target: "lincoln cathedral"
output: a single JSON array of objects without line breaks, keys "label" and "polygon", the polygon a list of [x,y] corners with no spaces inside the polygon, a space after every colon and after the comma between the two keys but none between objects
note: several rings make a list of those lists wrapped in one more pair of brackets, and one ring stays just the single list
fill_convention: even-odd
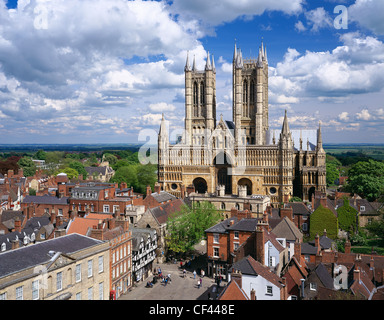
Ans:
[{"label": "lincoln cathedral", "polygon": [[311,199],[313,193],[318,190],[325,193],[326,179],[325,152],[322,145],[321,127],[310,130],[290,130],[286,111],[281,130],[270,129],[268,117],[268,64],[266,48],[261,44],[257,59],[249,59],[243,58],[241,50],[235,46],[234,50],[232,79],[233,89],[232,120],[224,120],[222,116],[216,117],[216,72],[214,58],[208,53],[204,70],[197,70],[194,58],[191,67],[190,57],[187,56],[185,68],[185,130],[175,143],[170,143],[164,115],[160,127],[158,138],[158,181],[163,190],[178,196],[183,196],[186,190],[192,190],[194,195],[202,197],[263,199],[268,198],[272,206],[277,206],[295,196],[307,201]]}]

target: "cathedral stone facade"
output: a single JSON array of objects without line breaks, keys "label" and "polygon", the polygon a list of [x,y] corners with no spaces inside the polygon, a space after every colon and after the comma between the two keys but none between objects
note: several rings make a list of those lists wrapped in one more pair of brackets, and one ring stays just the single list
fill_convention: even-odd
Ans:
[{"label": "cathedral stone facade", "polygon": [[262,44],[257,59],[243,59],[241,50],[235,47],[233,61],[233,100],[232,121],[223,120],[222,115],[216,120],[216,71],[213,57],[208,53],[204,70],[196,70],[195,58],[191,67],[188,55],[185,67],[185,130],[175,144],[170,143],[164,115],[160,127],[158,138],[158,181],[162,189],[181,197],[187,188],[193,188],[196,194],[208,196],[224,196],[238,197],[243,194],[250,198],[261,196],[270,198],[270,202],[274,207],[296,195],[307,202],[316,190],[325,192],[326,180],[325,152],[322,146],[321,127],[313,130],[290,130],[286,111],[281,130],[273,130],[269,128],[268,117],[268,64],[266,48]]}]

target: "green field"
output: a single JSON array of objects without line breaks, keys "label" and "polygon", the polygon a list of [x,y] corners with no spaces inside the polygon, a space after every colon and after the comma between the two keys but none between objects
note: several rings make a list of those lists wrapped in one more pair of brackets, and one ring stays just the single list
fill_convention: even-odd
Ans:
[{"label": "green field", "polygon": [[323,149],[328,153],[332,155],[349,157],[352,156],[368,157],[372,158],[376,160],[384,160],[384,144],[353,144],[349,145],[333,144],[324,144]]}]

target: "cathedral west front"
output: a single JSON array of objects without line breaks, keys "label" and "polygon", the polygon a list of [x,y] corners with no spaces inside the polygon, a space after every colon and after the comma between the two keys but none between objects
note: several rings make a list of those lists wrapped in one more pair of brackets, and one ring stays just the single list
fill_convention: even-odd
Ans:
[{"label": "cathedral west front", "polygon": [[[304,201],[310,201],[313,193],[318,190],[325,193],[326,175],[325,152],[322,145],[321,127],[310,130],[290,130],[286,111],[281,130],[270,129],[268,119],[268,62],[266,49],[262,43],[257,59],[244,59],[240,49],[234,48],[232,81],[233,93],[232,120],[226,120],[216,115],[216,71],[214,61],[208,53],[204,70],[197,70],[194,58],[191,65],[188,55],[185,67],[185,129],[179,140],[174,144],[170,144],[168,132],[165,123],[166,114],[162,120],[158,137],[158,181],[163,190],[180,197],[188,190],[192,190],[192,195],[214,199],[231,199],[242,198],[244,202],[254,199],[267,199],[274,207],[296,195]],[[226,202],[220,201],[223,210]]]}]

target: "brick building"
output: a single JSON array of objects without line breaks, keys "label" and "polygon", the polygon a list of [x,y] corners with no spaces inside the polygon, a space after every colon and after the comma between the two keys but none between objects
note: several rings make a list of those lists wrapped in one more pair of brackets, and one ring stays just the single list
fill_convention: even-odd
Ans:
[{"label": "brick building", "polygon": [[109,288],[112,295],[116,299],[122,294],[126,293],[132,287],[132,232],[129,228],[129,221],[123,217],[110,214],[89,213],[82,217],[78,216],[71,220],[67,228],[67,234],[72,234],[76,233],[85,235],[109,243],[110,264],[109,268],[110,272],[109,279],[110,286]]},{"label": "brick building", "polygon": [[33,211],[32,215],[40,217],[44,215],[49,215],[53,212],[59,216],[64,217],[62,218],[68,219],[70,215],[69,210],[70,212],[69,197],[58,197],[49,195],[45,195],[37,196],[27,195],[23,200],[21,206],[21,210],[26,210],[29,206],[29,209]]}]

